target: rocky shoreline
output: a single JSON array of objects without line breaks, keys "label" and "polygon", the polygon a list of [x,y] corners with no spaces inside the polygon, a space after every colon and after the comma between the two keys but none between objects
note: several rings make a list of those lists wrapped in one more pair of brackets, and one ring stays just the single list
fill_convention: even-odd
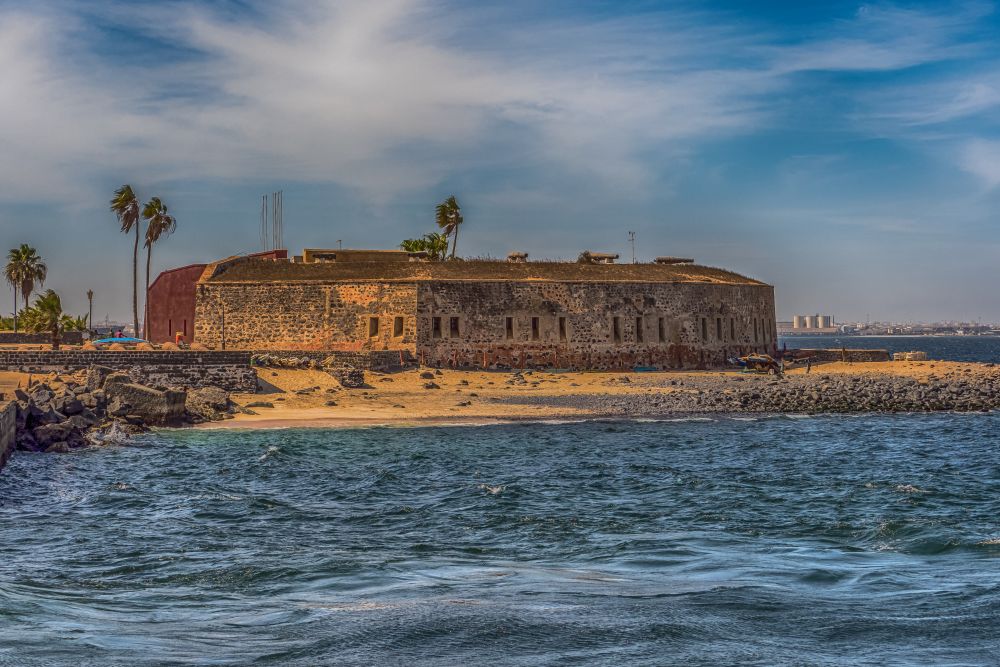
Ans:
[{"label": "rocky shoreline", "polygon": [[98,366],[91,366],[86,372],[73,374],[53,374],[42,379],[28,381],[28,387],[15,389],[12,397],[16,407],[15,430],[15,448],[22,451],[43,452],[66,452],[144,432],[153,426],[182,426],[229,418],[240,409],[229,399],[228,392],[212,387],[189,391],[162,387],[151,387],[133,382],[129,374]]},{"label": "rocky shoreline", "polygon": [[[495,399],[506,404],[538,405],[588,411],[603,416],[644,416],[715,413],[742,414],[792,413],[807,414],[834,413],[963,412],[984,412],[1000,409],[1000,370],[991,363],[981,366],[985,372],[975,373],[969,367],[963,372],[951,372],[917,378],[886,374],[829,375],[819,372],[779,377],[727,374],[657,379],[644,393],[579,394],[562,396],[514,396]],[[528,382],[531,371],[515,373],[509,382]],[[625,374],[613,381],[619,384],[633,384],[636,377]]]}]

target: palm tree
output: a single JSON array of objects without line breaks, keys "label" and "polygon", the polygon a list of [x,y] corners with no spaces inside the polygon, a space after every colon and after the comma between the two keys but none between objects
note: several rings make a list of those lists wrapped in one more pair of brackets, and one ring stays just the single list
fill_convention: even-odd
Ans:
[{"label": "palm tree", "polygon": [[134,230],[135,236],[133,254],[133,311],[135,334],[138,335],[138,300],[137,289],[139,234],[139,220],[140,214],[139,203],[130,185],[126,184],[116,190],[110,204],[110,209],[116,216],[121,227],[121,232],[127,234]]},{"label": "palm tree", "polygon": [[150,276],[151,256],[153,244],[163,236],[168,235],[176,229],[176,219],[169,214],[167,206],[157,197],[152,197],[143,209],[142,216],[147,222],[145,240],[144,244],[147,250],[146,275],[146,310],[144,320],[145,331],[143,337],[148,339],[148,295]]},{"label": "palm tree", "polygon": [[92,328],[92,317],[93,301],[94,293],[92,289],[88,289],[86,294],[88,299],[89,306],[88,310],[87,325],[88,330]]},{"label": "palm tree", "polygon": [[442,233],[430,233],[425,235],[421,238],[404,240],[400,245],[402,249],[408,252],[426,252],[429,259],[436,261],[441,260],[446,258],[449,246],[449,241],[447,235]]},{"label": "palm tree", "polygon": [[15,294],[14,330],[17,331],[17,293],[20,288],[26,309],[36,281],[43,286],[47,273],[47,268],[35,249],[27,244],[22,244],[17,248],[11,249],[8,254],[8,261],[4,270],[4,279],[13,286]]},{"label": "palm tree", "polygon": [[455,259],[455,253],[457,245],[458,229],[463,221],[461,210],[456,198],[451,196],[436,207],[436,220],[437,224],[443,231],[446,236],[452,236],[452,242],[451,259]]},{"label": "palm tree", "polygon": [[37,298],[33,306],[25,308],[22,314],[22,318],[26,330],[33,333],[40,333],[47,332],[51,334],[52,350],[58,350],[63,332],[81,329],[84,324],[84,317],[76,318],[70,315],[63,313],[60,298],[53,290],[49,289]]}]

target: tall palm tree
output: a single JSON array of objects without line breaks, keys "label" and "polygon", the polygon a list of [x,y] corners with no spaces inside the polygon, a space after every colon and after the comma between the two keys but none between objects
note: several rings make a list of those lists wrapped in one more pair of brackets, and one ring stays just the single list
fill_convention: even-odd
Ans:
[{"label": "tall palm tree", "polygon": [[17,293],[20,289],[26,308],[28,307],[30,296],[34,289],[36,280],[42,286],[47,274],[47,268],[35,249],[27,244],[22,244],[17,248],[11,249],[8,254],[8,261],[4,269],[4,279],[14,287],[15,296],[14,325],[14,330],[17,331]]},{"label": "tall palm tree", "polygon": [[89,306],[88,310],[87,325],[88,330],[92,328],[92,319],[93,301],[94,293],[92,289],[88,289],[86,294],[88,299]]},{"label": "tall palm tree", "polygon": [[76,318],[62,312],[60,296],[50,289],[36,298],[35,304],[30,307],[26,307],[22,315],[26,330],[33,333],[42,333],[47,332],[51,334],[52,349],[59,349],[63,332],[81,329],[84,317]]},{"label": "tall palm tree", "polygon": [[458,229],[463,221],[461,210],[456,198],[451,196],[436,206],[436,222],[446,236],[452,236],[452,242],[451,259],[455,259],[455,253],[457,245]]},{"label": "tall palm tree", "polygon": [[148,338],[148,295],[150,276],[151,257],[153,244],[162,237],[168,235],[176,229],[176,219],[169,214],[167,206],[157,197],[152,197],[143,209],[142,216],[147,222],[144,246],[147,250],[146,275],[145,287],[146,291],[146,310],[144,320],[145,329],[143,338]]},{"label": "tall palm tree", "polygon": [[135,236],[133,254],[133,311],[135,335],[138,335],[138,298],[137,289],[138,267],[139,231],[140,205],[131,185],[125,184],[115,191],[114,196],[110,202],[110,209],[116,216],[121,227],[121,232],[127,234],[134,231]]}]

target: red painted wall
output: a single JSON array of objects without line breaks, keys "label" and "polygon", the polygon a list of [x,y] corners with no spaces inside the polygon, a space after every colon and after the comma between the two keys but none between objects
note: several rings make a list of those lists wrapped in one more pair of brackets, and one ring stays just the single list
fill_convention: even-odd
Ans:
[{"label": "red painted wall", "polygon": [[[146,314],[149,325],[148,339],[153,343],[174,342],[176,332],[185,333],[185,340],[189,343],[194,342],[195,303],[197,282],[208,264],[193,264],[188,266],[164,271],[151,283],[146,296]],[[287,251],[283,249],[253,254],[251,257],[279,260],[287,260]]]},{"label": "red painted wall", "polygon": [[194,329],[196,284],[207,264],[194,264],[185,267],[169,270],[160,274],[150,286],[147,295],[147,314],[149,326],[148,338],[152,343],[174,342],[176,332],[186,332],[185,341],[192,342]]}]

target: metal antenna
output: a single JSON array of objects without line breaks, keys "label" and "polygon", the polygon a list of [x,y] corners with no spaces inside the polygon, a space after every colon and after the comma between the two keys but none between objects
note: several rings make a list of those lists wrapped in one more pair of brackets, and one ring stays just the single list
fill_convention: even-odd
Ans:
[{"label": "metal antenna", "polygon": [[269,250],[269,236],[268,213],[268,195],[262,195],[261,216],[261,241],[262,251],[266,251]]},{"label": "metal antenna", "polygon": [[636,262],[635,243],[636,235],[634,231],[628,231],[628,238],[631,244],[632,252],[632,263],[635,264]]}]

